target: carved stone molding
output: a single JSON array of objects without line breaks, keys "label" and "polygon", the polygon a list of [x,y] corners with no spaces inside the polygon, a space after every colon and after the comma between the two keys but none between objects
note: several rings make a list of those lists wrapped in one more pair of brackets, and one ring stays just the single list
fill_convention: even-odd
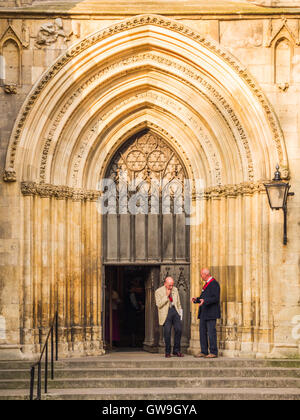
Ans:
[{"label": "carved stone molding", "polygon": [[275,24],[278,20],[269,19],[266,40],[264,46],[268,48],[272,47],[276,42],[280,36],[284,35],[296,46],[300,46],[300,32],[299,19],[297,22],[297,28],[291,28],[286,18],[282,16],[280,23],[276,25]]},{"label": "carved stone molding", "polygon": [[228,198],[232,197],[233,198],[240,196],[248,195],[252,195],[256,193],[264,193],[265,189],[264,185],[262,181],[256,182],[246,182],[234,185],[225,185],[210,187],[206,189],[202,192],[197,193],[193,192],[193,199],[203,200],[204,199],[208,200],[213,199],[219,199],[223,197]]},{"label": "carved stone molding", "polygon": [[[21,182],[21,191],[24,196],[38,196],[42,198],[48,198],[52,197],[58,199],[69,199],[75,201],[96,201],[101,196],[101,192],[96,190],[88,190],[72,188],[72,187],[40,183],[29,181],[25,182]],[[252,195],[256,193],[265,193],[265,188],[262,181],[256,182],[246,182],[234,185],[225,185],[206,188],[203,192],[197,193],[194,192],[192,198],[206,200],[215,199],[223,197],[234,197],[246,195]]]},{"label": "carved stone molding", "polygon": [[[217,90],[197,72],[173,59],[162,57],[148,52],[122,60],[103,69],[86,81],[71,95],[58,113],[50,130],[45,142],[40,169],[40,175],[41,181],[45,182],[45,175],[48,153],[53,138],[60,121],[74,101],[86,89],[93,83],[99,83],[99,78],[119,68],[123,71],[126,64],[141,62],[145,61],[163,64],[167,67],[178,70],[188,78],[201,84],[203,91],[198,91],[202,96],[210,102],[226,123],[234,138],[239,137],[238,142],[244,151],[239,151],[247,162],[248,179],[253,181],[254,175],[253,162],[247,137],[238,117],[232,108]],[[167,99],[162,95],[146,92],[131,97],[119,103],[99,118],[97,122],[93,124],[80,147],[80,153],[77,155],[73,170],[73,185],[75,186],[77,182],[76,173],[80,163],[81,157],[89,142],[101,124],[105,125],[105,121],[114,113],[132,101],[139,99],[147,99],[158,100],[165,106],[167,105],[173,107],[177,114],[182,114],[180,103],[170,99]],[[217,157],[216,151],[210,140],[204,133],[202,129],[192,116],[188,117],[197,133],[202,137],[203,144],[207,145],[206,149],[213,164],[216,183],[221,184],[221,167],[219,155]],[[228,120],[233,124],[236,129],[236,133],[233,132]],[[184,84],[188,84],[186,79],[180,78]],[[193,89],[196,85],[190,84]],[[166,73],[172,74],[166,70]]]},{"label": "carved stone molding", "polygon": [[22,27],[22,36],[19,36],[17,32],[13,26],[12,25],[10,20],[6,29],[0,38],[0,45],[3,45],[7,40],[11,39],[15,41],[21,49],[22,48],[28,48],[29,44],[28,42],[27,31],[27,26],[26,28],[25,23],[23,20]]},{"label": "carved stone molding", "polygon": [[82,201],[86,200],[91,201],[96,201],[100,195],[99,191],[92,191],[80,189],[76,189],[66,186],[61,186],[49,184],[39,184],[35,182],[21,182],[21,191],[24,196],[39,196],[43,198],[50,198],[52,197],[58,199],[69,199],[75,201]]},{"label": "carved stone molding", "polygon": [[114,25],[88,37],[71,48],[62,56],[58,59],[48,72],[43,77],[24,105],[16,126],[12,134],[8,154],[7,164],[14,167],[16,150],[18,146],[20,136],[26,120],[29,113],[39,96],[41,92],[49,82],[66,64],[83,51],[90,47],[114,34],[119,33],[148,24],[167,28],[178,33],[183,34],[187,37],[201,44],[221,57],[248,85],[264,109],[266,118],[269,122],[272,131],[278,154],[280,164],[285,165],[283,150],[281,145],[283,141],[283,135],[276,117],[273,110],[261,89],[249,73],[246,68],[239,63],[234,57],[213,40],[207,39],[196,32],[180,23],[161,16],[151,15],[144,15],[132,18]]}]

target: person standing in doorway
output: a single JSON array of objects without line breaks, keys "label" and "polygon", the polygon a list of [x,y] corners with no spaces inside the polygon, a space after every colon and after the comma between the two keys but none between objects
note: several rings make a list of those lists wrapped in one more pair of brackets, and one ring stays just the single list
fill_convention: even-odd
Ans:
[{"label": "person standing in doorway", "polygon": [[179,357],[184,357],[180,350],[182,330],[182,325],[179,313],[180,314],[182,310],[178,289],[174,285],[174,281],[172,277],[167,277],[163,286],[155,291],[155,296],[156,304],[158,308],[159,318],[159,324],[163,326],[163,330],[165,343],[165,357],[171,357],[171,331],[173,325],[175,334],[174,339],[173,355]]},{"label": "person standing in doorway", "polygon": [[[195,356],[196,357],[216,358],[218,355],[217,336],[216,329],[216,320],[221,317],[220,304],[220,285],[211,275],[209,269],[205,268],[201,270],[201,277],[205,283],[202,290],[200,297],[191,299],[194,304],[199,304],[198,318],[200,322],[199,330],[200,334],[200,339],[201,353]],[[208,341],[209,343],[210,354],[208,351]]]}]

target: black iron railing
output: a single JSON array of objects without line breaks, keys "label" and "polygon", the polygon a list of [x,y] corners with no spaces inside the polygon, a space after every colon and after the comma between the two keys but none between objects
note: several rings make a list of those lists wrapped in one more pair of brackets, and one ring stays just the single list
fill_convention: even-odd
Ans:
[{"label": "black iron railing", "polygon": [[[51,368],[51,379],[54,380],[54,357],[57,362],[58,358],[58,312],[56,312],[51,326],[48,334],[38,362],[32,365],[30,373],[30,400],[36,399],[37,400],[41,400],[42,388],[42,360],[45,353],[45,357],[44,364],[45,362],[44,371],[44,392],[47,393],[48,391],[48,369],[49,347],[49,339],[50,341],[50,348],[51,362],[50,360]],[[37,378],[37,391],[36,398],[34,398],[34,392],[35,372],[36,366],[38,371]]]}]

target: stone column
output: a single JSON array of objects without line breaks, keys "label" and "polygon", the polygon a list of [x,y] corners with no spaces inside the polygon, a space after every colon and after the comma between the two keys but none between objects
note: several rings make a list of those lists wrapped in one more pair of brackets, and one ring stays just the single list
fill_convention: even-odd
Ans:
[{"label": "stone column", "polygon": [[72,347],[72,355],[83,353],[82,323],[81,310],[82,310],[81,269],[81,253],[82,249],[81,236],[81,202],[78,198],[72,201],[70,208],[72,209],[69,215],[70,223],[70,247],[71,251],[68,256],[69,261],[70,279],[70,295],[71,321]]},{"label": "stone column", "polygon": [[20,348],[20,335],[19,286],[22,277],[21,270],[20,237],[20,219],[20,201],[19,184],[15,182],[13,183],[4,183],[1,176],[0,185],[0,250],[0,360],[11,359],[19,359],[23,357]]},{"label": "stone column", "polygon": [[21,198],[23,209],[22,220],[24,220],[23,226],[23,235],[22,233],[23,240],[21,246],[23,258],[23,276],[22,295],[23,307],[21,312],[23,314],[21,334],[22,340],[22,351],[27,358],[31,358],[34,348],[33,314],[33,308],[32,301],[33,303],[32,284],[32,261],[33,239],[33,196],[29,195]]},{"label": "stone column", "polygon": [[[196,212],[195,221],[190,228],[190,273],[190,298],[200,296],[201,282],[200,273],[201,265],[206,265],[206,237],[208,224],[207,221],[207,212],[206,214],[207,203],[202,196],[197,198],[195,194],[192,199],[192,207],[195,212],[198,205],[198,217]],[[191,317],[191,334],[188,352],[190,354],[196,354],[200,352],[199,329],[199,322],[197,318],[198,310],[198,305],[190,303]]]},{"label": "stone column", "polygon": [[273,343],[273,329],[272,320],[270,312],[270,287],[269,264],[270,242],[269,226],[270,220],[270,210],[266,193],[262,192],[260,193],[261,211],[261,259],[260,257],[261,265],[260,297],[260,337],[257,350],[257,357],[264,356],[271,351]]},{"label": "stone column", "polygon": [[55,272],[57,288],[57,292],[56,303],[58,312],[59,336],[59,352],[60,356],[64,357],[68,355],[67,332],[67,310],[68,306],[67,297],[67,262],[67,248],[68,250],[67,241],[67,205],[65,197],[61,196],[56,200],[56,207],[57,211],[56,220],[57,225],[54,227],[56,231],[56,249],[55,258],[56,262],[55,266],[56,268]]},{"label": "stone column", "polygon": [[157,349],[157,344],[155,338],[155,332],[156,320],[154,316],[154,303],[155,299],[154,294],[155,283],[154,273],[153,268],[150,272],[145,284],[146,299],[145,300],[145,339],[143,344],[143,348],[147,351],[151,352],[155,352]]},{"label": "stone column", "polygon": [[243,197],[242,221],[243,225],[242,231],[243,239],[243,322],[241,342],[241,353],[246,356],[253,357],[253,352],[252,315],[252,305],[251,274],[252,242],[253,238],[252,231],[252,198],[251,194],[245,193]]},{"label": "stone column", "polygon": [[[226,199],[226,211],[227,215],[226,234],[224,240],[226,243],[226,256],[224,260],[222,257],[221,264],[225,269],[222,274],[221,293],[222,315],[224,330],[223,339],[225,340],[224,345],[223,355],[235,355],[237,336],[237,307],[236,284],[237,271],[236,262],[236,250],[238,226],[236,217],[237,213],[237,207],[236,202],[237,198],[235,194],[229,194]],[[222,238],[220,243],[223,243]]]}]

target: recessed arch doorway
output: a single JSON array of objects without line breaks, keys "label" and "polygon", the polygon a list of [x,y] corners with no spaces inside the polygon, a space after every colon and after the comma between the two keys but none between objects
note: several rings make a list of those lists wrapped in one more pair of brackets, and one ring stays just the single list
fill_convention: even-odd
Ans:
[{"label": "recessed arch doorway", "polygon": [[130,137],[119,147],[108,166],[105,179],[104,193],[101,204],[103,212],[102,237],[104,273],[105,277],[103,303],[103,339],[110,348],[114,344],[119,347],[136,346],[150,352],[163,351],[162,332],[159,328],[154,295],[156,289],[161,286],[168,275],[172,276],[179,291],[184,312],[182,344],[183,349],[188,349],[190,334],[190,319],[189,308],[190,286],[190,227],[187,222],[189,213],[188,192],[185,188],[188,180],[187,173],[180,157],[176,152],[162,137],[147,128]]}]

